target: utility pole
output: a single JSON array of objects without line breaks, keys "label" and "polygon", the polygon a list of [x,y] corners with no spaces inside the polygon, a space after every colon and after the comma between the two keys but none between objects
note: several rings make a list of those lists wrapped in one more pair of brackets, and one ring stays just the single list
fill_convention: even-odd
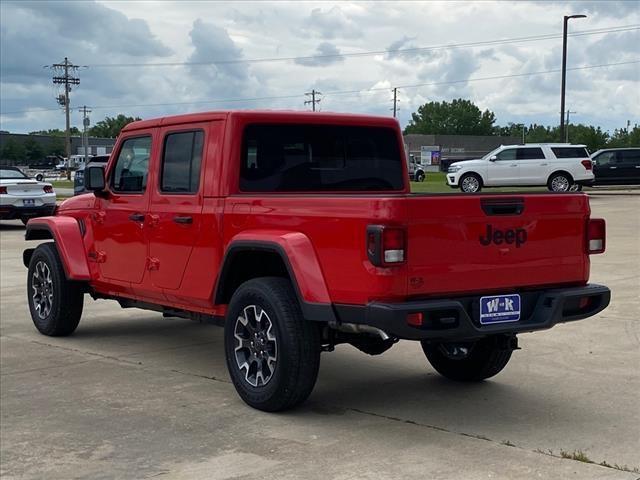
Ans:
[{"label": "utility pole", "polygon": [[88,128],[90,124],[90,120],[87,114],[92,111],[85,105],[79,109],[83,114],[83,142],[85,162],[85,168],[88,162],[88,149],[89,145],[88,136]]},{"label": "utility pole", "polygon": [[316,103],[320,103],[321,99],[320,98],[316,99],[316,95],[321,95],[322,93],[313,89],[311,90],[313,91],[305,93],[306,96],[311,96],[311,100],[304,101],[304,105],[311,104],[312,106],[312,111],[316,112]]},{"label": "utility pole", "polygon": [[560,125],[560,137],[561,139],[566,136],[564,123],[565,105],[566,70],[567,58],[567,38],[568,20],[576,18],[586,18],[586,15],[572,15],[563,17],[563,46],[562,69],[561,92],[561,102]]},{"label": "utility pole", "polygon": [[57,102],[65,107],[66,130],[65,131],[65,149],[67,160],[67,178],[70,179],[71,175],[70,166],[71,147],[70,134],[70,106],[69,95],[72,85],[79,85],[80,79],[72,75],[77,71],[78,66],[74,65],[65,57],[63,63],[53,64],[50,68],[56,73],[53,77],[53,83],[63,85],[64,87],[64,94],[57,97]]},{"label": "utility pole", "polygon": [[397,96],[397,87],[394,87],[393,90],[393,109],[392,107],[393,113],[393,117],[396,118],[397,114],[397,109],[398,111],[397,104],[398,101]]},{"label": "utility pole", "polygon": [[566,119],[565,138],[565,143],[569,143],[569,130],[570,118],[570,114],[574,114],[578,112],[574,111],[567,110],[566,113]]}]

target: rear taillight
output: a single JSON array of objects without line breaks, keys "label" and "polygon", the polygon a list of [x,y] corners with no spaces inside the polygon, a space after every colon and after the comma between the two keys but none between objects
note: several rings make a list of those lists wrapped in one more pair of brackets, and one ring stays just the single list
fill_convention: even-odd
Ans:
[{"label": "rear taillight", "polygon": [[586,170],[592,170],[593,166],[593,164],[591,160],[582,160],[581,162],[583,166],[584,166]]},{"label": "rear taillight", "polygon": [[52,186],[48,185],[43,187],[43,191],[46,193],[54,193],[54,190]]},{"label": "rear taillight", "polygon": [[6,194],[8,193],[7,188],[6,186],[0,186],[0,194]]},{"label": "rear taillight", "polygon": [[388,266],[392,266],[404,263],[406,259],[406,236],[404,228],[376,225],[369,225],[367,228],[367,240],[366,245],[368,258],[373,265],[381,267]]},{"label": "rear taillight", "polygon": [[587,253],[592,254],[604,253],[605,249],[606,232],[605,219],[589,219],[587,227]]}]

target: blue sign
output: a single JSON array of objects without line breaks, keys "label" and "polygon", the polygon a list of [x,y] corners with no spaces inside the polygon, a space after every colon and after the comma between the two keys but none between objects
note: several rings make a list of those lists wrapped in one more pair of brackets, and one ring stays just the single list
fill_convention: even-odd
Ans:
[{"label": "blue sign", "polygon": [[521,308],[520,295],[515,294],[503,295],[481,297],[480,302],[480,323],[484,325],[489,324],[511,322],[515,322],[520,320]]}]

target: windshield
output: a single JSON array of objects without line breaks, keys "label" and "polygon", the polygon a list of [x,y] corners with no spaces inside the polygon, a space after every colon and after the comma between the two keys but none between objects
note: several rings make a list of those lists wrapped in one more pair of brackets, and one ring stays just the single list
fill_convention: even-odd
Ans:
[{"label": "windshield", "polygon": [[484,160],[488,159],[492,156],[497,154],[501,149],[503,147],[498,147],[485,155],[482,157],[480,157]]},{"label": "windshield", "polygon": [[16,169],[2,168],[0,168],[0,179],[24,179],[29,178],[25,175],[20,171]]}]

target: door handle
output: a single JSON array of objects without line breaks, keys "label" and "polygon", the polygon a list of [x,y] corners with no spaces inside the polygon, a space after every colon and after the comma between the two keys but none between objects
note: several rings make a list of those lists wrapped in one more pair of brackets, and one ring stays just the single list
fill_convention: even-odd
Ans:
[{"label": "door handle", "polygon": [[193,220],[191,216],[177,216],[173,218],[173,220],[174,222],[180,224],[192,224],[193,222]]},{"label": "door handle", "polygon": [[510,167],[516,167],[519,165],[515,164],[511,164]]},{"label": "door handle", "polygon": [[613,169],[617,169],[617,167],[615,166],[611,166],[608,168]]},{"label": "door handle", "polygon": [[640,165],[636,165],[635,168],[640,169]]},{"label": "door handle", "polygon": [[129,216],[129,218],[131,221],[140,222],[144,222],[145,218],[145,214],[139,213],[134,213]]},{"label": "door handle", "polygon": [[543,164],[540,164],[540,166],[546,166],[549,164],[545,163],[541,163]]}]

